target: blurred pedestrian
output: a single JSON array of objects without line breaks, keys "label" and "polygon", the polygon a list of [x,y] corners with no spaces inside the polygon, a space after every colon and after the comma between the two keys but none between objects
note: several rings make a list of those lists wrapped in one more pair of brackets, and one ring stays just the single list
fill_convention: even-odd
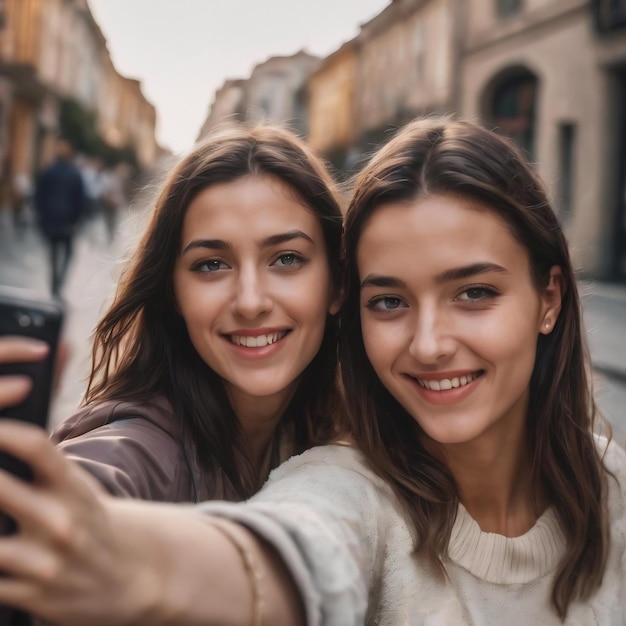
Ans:
[{"label": "blurred pedestrian", "polygon": [[13,203],[12,201],[14,223],[15,227],[19,228],[27,226],[28,222],[28,212],[32,199],[33,187],[31,177],[25,172],[18,172],[13,179]]},{"label": "blurred pedestrian", "polygon": [[50,244],[51,258],[51,290],[54,297],[59,295],[72,255],[72,245],[77,223],[85,209],[86,199],[83,179],[78,168],[72,161],[73,149],[67,140],[61,138],[57,141],[55,161],[42,172],[37,182],[35,192],[35,207],[39,225],[44,236]]},{"label": "blurred pedestrian", "polygon": [[118,213],[125,201],[123,190],[122,181],[117,168],[111,169],[110,168],[103,171],[100,204],[108,236],[109,245],[113,240],[116,234],[118,219]]}]

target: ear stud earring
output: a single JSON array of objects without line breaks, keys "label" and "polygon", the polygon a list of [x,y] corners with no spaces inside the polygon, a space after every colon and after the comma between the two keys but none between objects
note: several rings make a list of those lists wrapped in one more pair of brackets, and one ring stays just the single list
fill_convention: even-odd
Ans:
[{"label": "ear stud earring", "polygon": [[545,328],[550,328],[550,323],[548,320],[545,324]]}]

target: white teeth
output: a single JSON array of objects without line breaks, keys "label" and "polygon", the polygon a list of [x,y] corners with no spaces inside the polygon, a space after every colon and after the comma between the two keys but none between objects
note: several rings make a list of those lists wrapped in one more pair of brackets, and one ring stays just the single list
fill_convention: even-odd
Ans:
[{"label": "white teeth", "polygon": [[262,347],[273,344],[286,335],[286,331],[283,331],[265,335],[260,335],[255,337],[249,336],[244,336],[230,335],[231,341],[237,345],[248,347]]},{"label": "white teeth", "polygon": [[419,385],[425,388],[437,391],[448,390],[454,388],[463,387],[477,378],[479,374],[470,374],[466,376],[455,377],[451,379],[429,380],[418,378],[415,379]]}]

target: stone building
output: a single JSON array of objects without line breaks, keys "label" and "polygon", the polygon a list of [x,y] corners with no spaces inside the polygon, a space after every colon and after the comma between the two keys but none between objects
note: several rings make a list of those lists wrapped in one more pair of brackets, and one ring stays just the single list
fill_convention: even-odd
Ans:
[{"label": "stone building", "polygon": [[310,76],[307,89],[312,143],[337,164],[351,170],[352,154],[368,153],[397,127],[413,117],[429,112],[453,112],[481,121],[513,137],[523,146],[548,186],[569,239],[575,261],[587,276],[626,280],[626,42],[626,0],[392,0],[383,11],[361,27],[359,35],[326,58]]},{"label": "stone building", "polygon": [[352,170],[356,161],[388,136],[390,130],[421,114],[454,110],[457,103],[457,66],[459,27],[455,8],[460,0],[392,0],[384,10],[362,26],[358,35],[322,61],[309,78],[307,88],[311,143],[326,154],[333,163],[344,170]]},{"label": "stone building", "polygon": [[381,13],[362,26],[358,36],[357,83],[357,109],[356,118],[363,148],[386,138],[389,127],[400,125],[418,115],[455,109],[455,55],[456,51],[455,14],[456,0],[393,0]]},{"label": "stone building", "polygon": [[104,141],[114,148],[130,147],[137,153],[141,167],[148,167],[154,162],[160,151],[155,138],[155,109],[145,98],[137,82],[119,75],[112,64],[105,39],[93,17],[86,0],[4,0],[0,6],[3,20],[0,30],[0,177],[4,191],[1,204],[10,203],[10,191],[16,179],[29,179],[31,183],[40,167],[51,158],[54,138],[59,130],[60,102],[65,99],[72,99],[96,118],[98,131]]},{"label": "stone building", "polygon": [[309,76],[307,86],[309,142],[313,148],[324,153],[331,162],[338,167],[344,166],[354,158],[358,135],[358,126],[355,122],[356,110],[356,100],[355,96],[357,63],[357,40],[351,40],[323,60]]},{"label": "stone building", "polygon": [[199,138],[203,137],[213,126],[233,116],[248,122],[271,121],[284,124],[303,136],[307,136],[308,130],[305,92],[306,80],[320,59],[302,50],[290,56],[274,56],[255,66],[248,79],[227,81],[216,93],[215,99],[202,126]]},{"label": "stone building", "polygon": [[465,0],[463,21],[466,27],[463,39],[462,62],[459,69],[461,78],[461,100],[459,109],[464,115],[481,119],[516,138],[525,148],[549,187],[568,237],[576,264],[589,276],[626,278],[626,208],[625,204],[626,142],[626,120],[624,114],[626,87],[626,3],[622,1],[558,0]]},{"label": "stone building", "polygon": [[215,93],[214,100],[210,107],[206,118],[199,132],[198,139],[207,135],[210,129],[216,125],[229,120],[243,120],[245,116],[244,104],[246,80],[242,79],[228,79],[224,83]]}]

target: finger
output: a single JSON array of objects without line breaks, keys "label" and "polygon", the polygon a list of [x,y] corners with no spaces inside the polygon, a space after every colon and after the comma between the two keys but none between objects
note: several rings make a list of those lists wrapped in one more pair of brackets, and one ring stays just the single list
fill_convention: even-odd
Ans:
[{"label": "finger", "polygon": [[35,526],[37,521],[40,521],[46,514],[39,514],[38,512],[42,506],[41,499],[35,491],[32,485],[3,470],[0,470],[0,511],[14,519],[20,526],[27,525],[30,527]]},{"label": "finger", "polygon": [[29,581],[7,577],[0,577],[0,606],[8,606],[17,609],[27,610],[30,613],[36,613],[36,601],[33,586]]},{"label": "finger", "polygon": [[0,340],[0,363],[21,362],[29,362],[41,360],[49,353],[49,346],[46,342],[35,339],[17,336],[3,336]]},{"label": "finger", "polygon": [[15,406],[25,399],[32,388],[32,379],[27,376],[12,376],[0,376],[0,409]]},{"label": "finger", "polygon": [[34,425],[3,418],[0,422],[0,450],[16,457],[30,466],[38,480],[59,487],[66,484],[69,476],[73,476],[70,463],[49,439],[48,433],[43,429]]},{"label": "finger", "polygon": [[35,580],[45,583],[53,583],[62,574],[58,559],[54,558],[50,551],[18,534],[10,537],[0,539],[0,570],[3,576],[16,579]]},{"label": "finger", "polygon": [[[28,580],[18,578],[0,577],[0,606],[4,607],[8,606],[14,609],[25,611],[32,616],[39,613],[39,606],[41,602],[39,590]],[[1,625],[5,622],[0,622]]]}]

